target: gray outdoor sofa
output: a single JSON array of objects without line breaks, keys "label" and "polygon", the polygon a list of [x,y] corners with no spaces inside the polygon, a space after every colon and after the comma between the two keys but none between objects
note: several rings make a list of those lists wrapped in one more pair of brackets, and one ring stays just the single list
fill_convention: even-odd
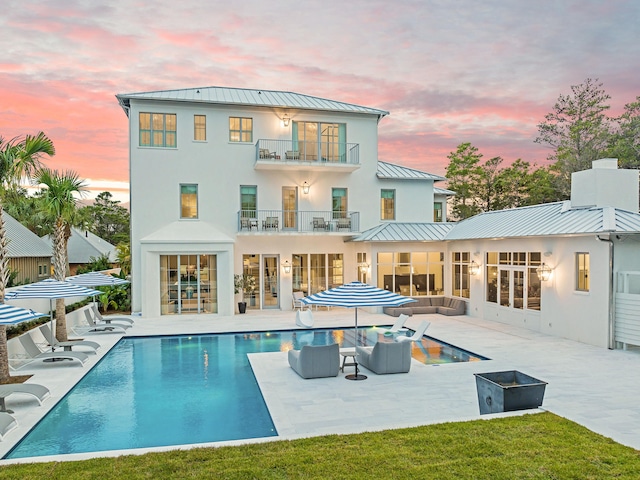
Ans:
[{"label": "gray outdoor sofa", "polygon": [[314,378],[333,377],[337,376],[340,368],[340,362],[339,347],[337,343],[325,346],[305,345],[299,350],[289,350],[288,355],[288,361],[291,368],[303,378],[308,379]]},{"label": "gray outdoor sofa", "polygon": [[464,315],[466,312],[466,302],[456,298],[442,297],[424,296],[422,297],[412,297],[416,302],[410,303],[400,307],[387,307],[383,309],[385,314],[397,317],[403,314],[409,315],[420,314],[426,314],[437,313],[445,315]]}]

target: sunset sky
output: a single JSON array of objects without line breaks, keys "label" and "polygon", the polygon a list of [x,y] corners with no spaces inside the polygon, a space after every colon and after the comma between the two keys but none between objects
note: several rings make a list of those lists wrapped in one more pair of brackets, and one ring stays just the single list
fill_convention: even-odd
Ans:
[{"label": "sunset sky", "polygon": [[612,116],[640,95],[640,1],[606,0],[439,0],[259,1],[220,1],[60,0],[3,0],[0,21],[0,136],[6,139],[43,130],[54,142],[58,154],[46,163],[53,168],[75,170],[88,183],[94,194],[109,189],[119,201],[128,202],[128,161],[127,120],[114,95],[118,93],[210,86],[236,87],[290,91],[383,109],[392,113],[379,126],[379,159],[443,175],[448,161],[446,155],[463,142],[472,142],[487,159],[499,155],[508,163],[518,158],[543,165],[549,150],[534,143],[538,126],[560,95],[570,93],[570,87],[597,78],[611,96]]}]

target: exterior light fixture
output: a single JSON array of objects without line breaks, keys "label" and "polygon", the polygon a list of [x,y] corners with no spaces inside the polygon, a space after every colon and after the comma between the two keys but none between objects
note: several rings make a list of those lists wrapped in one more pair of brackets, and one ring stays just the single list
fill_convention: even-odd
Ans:
[{"label": "exterior light fixture", "polygon": [[358,264],[359,269],[362,274],[364,274],[368,272],[369,268],[369,264],[365,262],[363,262]]},{"label": "exterior light fixture", "polygon": [[551,276],[552,270],[549,266],[544,263],[538,267],[537,269],[536,267],[536,272],[539,277],[541,281],[545,281],[549,280]]},{"label": "exterior light fixture", "polygon": [[283,270],[285,274],[289,274],[291,271],[291,265],[289,261],[288,260],[283,263]]},{"label": "exterior light fixture", "polygon": [[303,192],[305,194],[309,194],[310,188],[310,184],[306,181],[305,181],[302,186]]},{"label": "exterior light fixture", "polygon": [[284,127],[288,127],[290,122],[290,118],[288,114],[286,113],[285,113],[282,118],[283,125]]},{"label": "exterior light fixture", "polygon": [[469,272],[470,274],[475,276],[476,275],[480,272],[480,266],[477,262],[473,261],[470,262],[468,269],[469,267]]}]

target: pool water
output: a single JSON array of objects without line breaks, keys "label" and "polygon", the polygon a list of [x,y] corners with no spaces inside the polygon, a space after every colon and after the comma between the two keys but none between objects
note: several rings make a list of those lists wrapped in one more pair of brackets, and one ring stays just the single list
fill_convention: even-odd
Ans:
[{"label": "pool water", "polygon": [[[345,347],[354,347],[354,330],[320,330],[133,338],[123,338],[23,439],[5,458],[14,458],[202,443],[273,436],[277,433],[249,363],[247,353],[284,351],[308,344],[322,345],[336,342]],[[425,337],[422,343],[414,343],[412,356],[425,363],[445,363],[480,360],[484,358]],[[376,328],[359,329],[359,345],[373,345],[381,336]]]}]

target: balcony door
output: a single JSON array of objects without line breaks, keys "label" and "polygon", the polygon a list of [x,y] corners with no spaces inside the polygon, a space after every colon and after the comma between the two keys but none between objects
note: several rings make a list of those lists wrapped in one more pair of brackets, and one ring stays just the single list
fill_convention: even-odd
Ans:
[{"label": "balcony door", "polygon": [[282,199],[283,221],[283,230],[297,230],[297,213],[298,205],[297,207],[298,198],[297,187],[286,187],[282,187]]}]

